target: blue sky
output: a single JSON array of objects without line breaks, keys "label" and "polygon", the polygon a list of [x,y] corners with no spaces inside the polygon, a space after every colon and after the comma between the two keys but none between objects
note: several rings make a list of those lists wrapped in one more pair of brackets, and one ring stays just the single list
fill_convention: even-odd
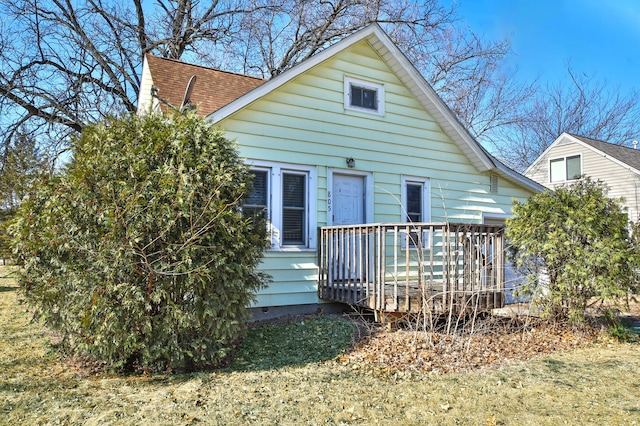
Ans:
[{"label": "blue sky", "polygon": [[640,0],[453,0],[458,6],[458,13],[474,32],[489,39],[509,38],[514,54],[509,63],[518,67],[518,78],[528,81],[539,78],[541,82],[562,82],[567,79],[566,69],[568,62],[574,71],[596,76],[598,80],[605,79],[613,86],[619,86],[623,92],[633,89],[640,89]]}]

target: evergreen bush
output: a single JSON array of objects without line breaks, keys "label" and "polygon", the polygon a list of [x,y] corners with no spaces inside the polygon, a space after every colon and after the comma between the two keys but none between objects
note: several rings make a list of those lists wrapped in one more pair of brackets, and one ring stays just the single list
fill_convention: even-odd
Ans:
[{"label": "evergreen bush", "polygon": [[588,303],[595,301],[614,301],[627,295],[635,287],[637,271],[637,248],[628,231],[628,219],[620,200],[608,197],[606,184],[584,177],[576,183],[536,194],[525,203],[515,202],[513,209],[514,218],[507,220],[506,236],[510,244],[510,256],[521,273],[528,275],[529,279],[524,288],[524,294],[533,295],[533,300],[542,310],[544,315],[557,319],[567,319],[573,322],[583,322]]},{"label": "evergreen bush", "polygon": [[88,126],[74,143],[74,157],[63,171],[42,184],[23,204],[12,227],[15,254],[22,269],[20,284],[26,299],[45,324],[60,332],[63,338],[62,347],[75,354],[82,354],[117,368],[162,370],[203,368],[217,364],[226,357],[245,327],[246,307],[269,278],[255,270],[268,243],[264,224],[243,217],[240,206],[251,182],[250,172],[239,158],[234,144],[225,139],[223,133],[192,114],[169,116],[151,114],[143,117],[132,115]]}]

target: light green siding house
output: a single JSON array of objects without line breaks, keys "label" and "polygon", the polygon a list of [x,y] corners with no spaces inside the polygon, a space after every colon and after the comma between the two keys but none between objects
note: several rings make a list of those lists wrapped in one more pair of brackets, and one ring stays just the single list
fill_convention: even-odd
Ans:
[{"label": "light green siding house", "polygon": [[[324,301],[318,298],[319,249],[319,226],[367,223],[432,222],[496,223],[511,215],[512,199],[524,200],[542,187],[533,181],[511,170],[486,153],[378,25],[371,25],[274,78],[257,86],[208,114],[209,121],[224,129],[228,138],[236,140],[240,153],[255,172],[254,192],[244,207],[248,209],[266,209],[273,247],[265,253],[262,269],[273,277],[273,283],[258,295],[255,314],[295,306],[314,311]],[[149,97],[143,102],[144,93],[158,84],[146,61],[139,108],[147,110],[154,99]],[[208,83],[199,79],[193,92],[208,90]],[[190,77],[183,72],[183,88]]]}]

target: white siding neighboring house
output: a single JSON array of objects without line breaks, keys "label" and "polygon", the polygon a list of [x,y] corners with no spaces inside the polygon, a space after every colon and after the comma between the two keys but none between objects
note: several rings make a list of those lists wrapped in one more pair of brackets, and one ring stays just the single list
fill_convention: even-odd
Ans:
[{"label": "white siding neighboring house", "polygon": [[258,294],[255,313],[295,306],[313,310],[324,301],[318,297],[318,230],[321,226],[372,223],[397,223],[411,220],[480,224],[490,221],[501,221],[510,216],[513,199],[523,200],[543,189],[541,185],[503,165],[482,148],[378,25],[373,24],[355,33],[289,70],[267,81],[150,56],[145,57],[138,109],[140,113],[182,103],[188,80],[197,76],[189,101],[214,124],[224,129],[228,138],[236,140],[240,154],[255,172],[254,193],[250,199],[249,208],[266,210],[272,236],[272,248],[266,252],[261,268],[273,277],[273,283]]},{"label": "white siding neighboring house", "polygon": [[630,221],[637,222],[640,209],[640,150],[567,133],[563,133],[528,167],[524,174],[528,177],[551,189],[569,183],[574,182],[582,175],[605,182],[609,188],[609,196],[616,198],[623,197]]}]

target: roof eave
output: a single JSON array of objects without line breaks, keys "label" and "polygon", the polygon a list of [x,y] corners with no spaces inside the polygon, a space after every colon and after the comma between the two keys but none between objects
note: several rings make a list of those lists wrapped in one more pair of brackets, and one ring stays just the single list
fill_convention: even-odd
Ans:
[{"label": "roof eave", "polygon": [[515,171],[511,169],[496,159],[494,162],[495,166],[495,171],[502,176],[507,179],[514,183],[518,184],[527,188],[533,192],[543,192],[546,188],[545,186]]},{"label": "roof eave", "polygon": [[281,86],[294,77],[303,73],[348,47],[364,39],[368,39],[371,45],[392,68],[403,82],[412,90],[424,107],[469,159],[477,170],[482,172],[492,170],[495,166],[476,141],[458,120],[456,116],[445,104],[417,70],[389,38],[378,24],[373,24],[348,36],[339,42],[270,80],[266,83],[218,110],[208,115],[208,119],[214,124],[219,122],[246,106]]},{"label": "roof eave", "polygon": [[565,139],[569,139],[573,142],[578,144],[586,148],[603,157],[608,159],[621,166],[638,175],[640,175],[640,171],[621,160],[583,141],[570,133],[564,132],[554,140],[547,148],[524,172],[525,176],[527,174],[539,164],[555,146]]}]

